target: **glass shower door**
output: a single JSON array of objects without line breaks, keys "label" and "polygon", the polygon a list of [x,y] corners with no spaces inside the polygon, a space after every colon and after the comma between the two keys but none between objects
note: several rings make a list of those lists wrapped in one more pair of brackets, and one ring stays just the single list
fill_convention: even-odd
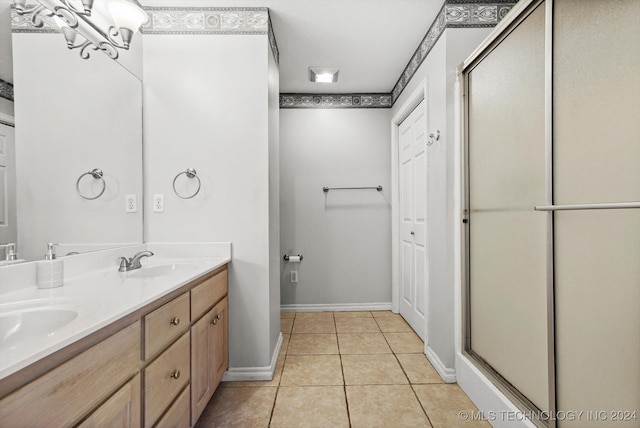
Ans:
[{"label": "glass shower door", "polygon": [[546,198],[545,115],[545,7],[543,1],[502,41],[476,64],[468,74],[467,86],[468,100],[468,154],[469,260],[468,295],[469,314],[467,352],[485,363],[500,377],[541,410],[549,410],[547,315],[547,229],[550,215],[532,210],[535,205],[543,204]]}]

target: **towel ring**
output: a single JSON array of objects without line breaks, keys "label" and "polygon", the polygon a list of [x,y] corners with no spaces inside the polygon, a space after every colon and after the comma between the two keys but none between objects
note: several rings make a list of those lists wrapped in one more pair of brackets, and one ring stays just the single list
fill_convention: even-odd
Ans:
[{"label": "towel ring", "polygon": [[[106,189],[106,183],[103,176],[104,175],[102,170],[98,168],[94,168],[94,169],[88,172],[82,174],[78,179],[76,183],[76,190],[80,197],[86,200],[93,200],[97,199],[103,195]],[[88,197],[82,194],[79,187],[80,182],[84,176],[88,176],[86,175],[91,175],[95,179],[101,180],[102,184],[102,189],[96,196],[92,197]]]},{"label": "towel ring", "polygon": [[[184,199],[190,199],[196,196],[199,192],[201,188],[201,181],[197,174],[196,170],[192,168],[187,168],[186,170],[176,175],[173,181],[173,189],[175,193],[179,198]],[[198,182],[198,186],[196,190],[192,195],[188,196],[183,196],[179,194],[176,188],[176,182],[179,177],[184,174],[191,179],[195,178]]]}]

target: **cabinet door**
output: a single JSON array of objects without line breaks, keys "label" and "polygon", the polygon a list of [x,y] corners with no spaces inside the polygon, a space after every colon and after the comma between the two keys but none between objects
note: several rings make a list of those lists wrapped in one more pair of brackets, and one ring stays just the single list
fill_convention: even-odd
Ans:
[{"label": "cabinet door", "polygon": [[228,367],[228,304],[226,297],[213,308],[216,322],[211,324],[212,345],[211,354],[211,365],[213,369],[213,389],[215,389],[220,382],[224,373]]},{"label": "cabinet door", "polygon": [[100,407],[88,418],[79,426],[79,428],[104,427],[115,427],[132,428],[140,426],[140,412],[141,408],[140,401],[140,375],[136,375],[133,379],[126,384]]},{"label": "cabinet door", "polygon": [[212,396],[224,373],[228,366],[228,341],[227,298],[226,297],[191,327],[192,391],[192,426],[196,422]]}]

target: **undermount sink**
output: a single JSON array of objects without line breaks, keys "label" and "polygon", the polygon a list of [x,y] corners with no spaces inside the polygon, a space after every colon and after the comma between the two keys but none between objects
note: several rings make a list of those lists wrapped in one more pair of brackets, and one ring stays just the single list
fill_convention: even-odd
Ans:
[{"label": "undermount sink", "polygon": [[32,340],[35,337],[41,337],[52,336],[56,330],[70,323],[78,317],[78,312],[72,309],[64,308],[35,308],[9,312],[0,313],[0,337],[3,348],[13,348],[17,346],[26,339]]},{"label": "undermount sink", "polygon": [[149,266],[143,266],[140,268],[127,274],[127,277],[132,278],[155,278],[184,272],[195,269],[199,265],[192,263],[171,263],[169,264],[165,264]]}]

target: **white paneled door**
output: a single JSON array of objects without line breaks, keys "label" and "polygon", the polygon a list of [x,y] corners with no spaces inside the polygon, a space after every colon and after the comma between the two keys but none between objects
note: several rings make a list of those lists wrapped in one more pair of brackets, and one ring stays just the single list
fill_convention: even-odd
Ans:
[{"label": "white paneled door", "polygon": [[428,275],[427,264],[427,231],[426,222],[427,200],[427,168],[426,145],[426,104],[424,99],[399,126],[399,145],[400,247],[400,313],[423,340],[425,340],[427,288]]}]

